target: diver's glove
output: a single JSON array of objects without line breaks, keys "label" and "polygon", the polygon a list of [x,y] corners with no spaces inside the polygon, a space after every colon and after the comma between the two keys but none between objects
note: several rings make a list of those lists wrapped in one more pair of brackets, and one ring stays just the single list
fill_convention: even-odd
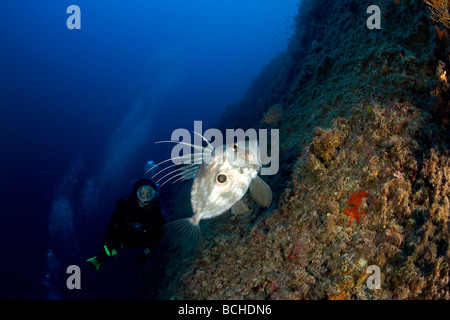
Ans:
[{"label": "diver's glove", "polygon": [[96,271],[98,271],[100,267],[102,262],[101,262],[97,260],[97,256],[94,256],[94,257],[87,259],[86,262],[90,264],[94,267]]},{"label": "diver's glove", "polygon": [[120,257],[116,249],[114,249],[114,248],[110,251],[106,243],[104,246],[104,250],[106,254],[106,255],[111,257],[116,261],[120,259]]},{"label": "diver's glove", "polygon": [[116,249],[112,249],[111,253],[111,257],[116,261],[118,261],[120,259],[120,255],[118,253]]}]

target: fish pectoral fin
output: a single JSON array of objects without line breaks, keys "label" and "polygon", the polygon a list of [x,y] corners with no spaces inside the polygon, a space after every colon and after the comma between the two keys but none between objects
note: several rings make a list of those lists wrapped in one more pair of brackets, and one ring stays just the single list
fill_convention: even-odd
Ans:
[{"label": "fish pectoral fin", "polygon": [[236,204],[235,203],[231,209],[232,214],[243,214],[249,212],[250,210],[245,202],[241,198]]},{"label": "fish pectoral fin", "polygon": [[252,179],[250,186],[250,193],[254,201],[260,205],[264,207],[269,207],[272,201],[272,192],[270,188],[259,176],[254,176],[256,177]]}]

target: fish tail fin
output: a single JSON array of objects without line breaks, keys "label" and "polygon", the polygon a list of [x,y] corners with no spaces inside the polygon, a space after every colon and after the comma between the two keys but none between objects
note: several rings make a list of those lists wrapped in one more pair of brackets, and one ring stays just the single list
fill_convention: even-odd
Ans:
[{"label": "fish tail fin", "polygon": [[199,222],[195,220],[191,217],[173,221],[168,223],[163,226],[163,230],[172,242],[176,244],[184,247],[188,247],[196,249],[200,249],[203,241],[202,238],[202,234]]}]

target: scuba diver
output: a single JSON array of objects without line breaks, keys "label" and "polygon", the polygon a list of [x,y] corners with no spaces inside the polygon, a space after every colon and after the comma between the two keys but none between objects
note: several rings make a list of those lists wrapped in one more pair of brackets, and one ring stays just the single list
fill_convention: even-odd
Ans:
[{"label": "scuba diver", "polygon": [[117,201],[114,211],[108,223],[103,247],[97,255],[92,258],[85,260],[94,266],[97,271],[100,267],[101,263],[109,256],[117,260],[119,259],[118,249],[123,248],[134,248],[142,246],[143,252],[136,259],[137,265],[143,265],[151,252],[157,248],[163,234],[161,226],[166,222],[161,212],[161,206],[156,192],[157,186],[151,181],[147,179],[141,179],[136,182],[133,189],[133,193],[124,197]]}]

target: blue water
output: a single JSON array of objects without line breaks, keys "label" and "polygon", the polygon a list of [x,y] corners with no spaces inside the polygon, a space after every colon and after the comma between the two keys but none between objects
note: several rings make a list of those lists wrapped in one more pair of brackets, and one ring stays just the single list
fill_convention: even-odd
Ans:
[{"label": "blue water", "polygon": [[[146,160],[162,160],[169,156],[170,148],[154,145],[155,141],[168,139],[175,128],[193,129],[193,120],[202,120],[204,130],[213,125],[225,108],[241,99],[253,80],[276,54],[285,49],[292,32],[298,0],[199,0],[65,1],[0,1],[0,179],[1,183],[0,244],[0,299],[128,298],[128,279],[135,281],[134,268],[125,262],[114,269],[93,276],[82,262],[97,252],[107,222],[117,198],[131,190],[133,180],[143,178]],[[71,264],[81,265],[82,289],[75,294],[65,288],[65,268]],[[67,7],[74,4],[81,8],[81,30],[70,30],[66,27]],[[114,276],[115,281],[104,280],[108,276]]]}]

